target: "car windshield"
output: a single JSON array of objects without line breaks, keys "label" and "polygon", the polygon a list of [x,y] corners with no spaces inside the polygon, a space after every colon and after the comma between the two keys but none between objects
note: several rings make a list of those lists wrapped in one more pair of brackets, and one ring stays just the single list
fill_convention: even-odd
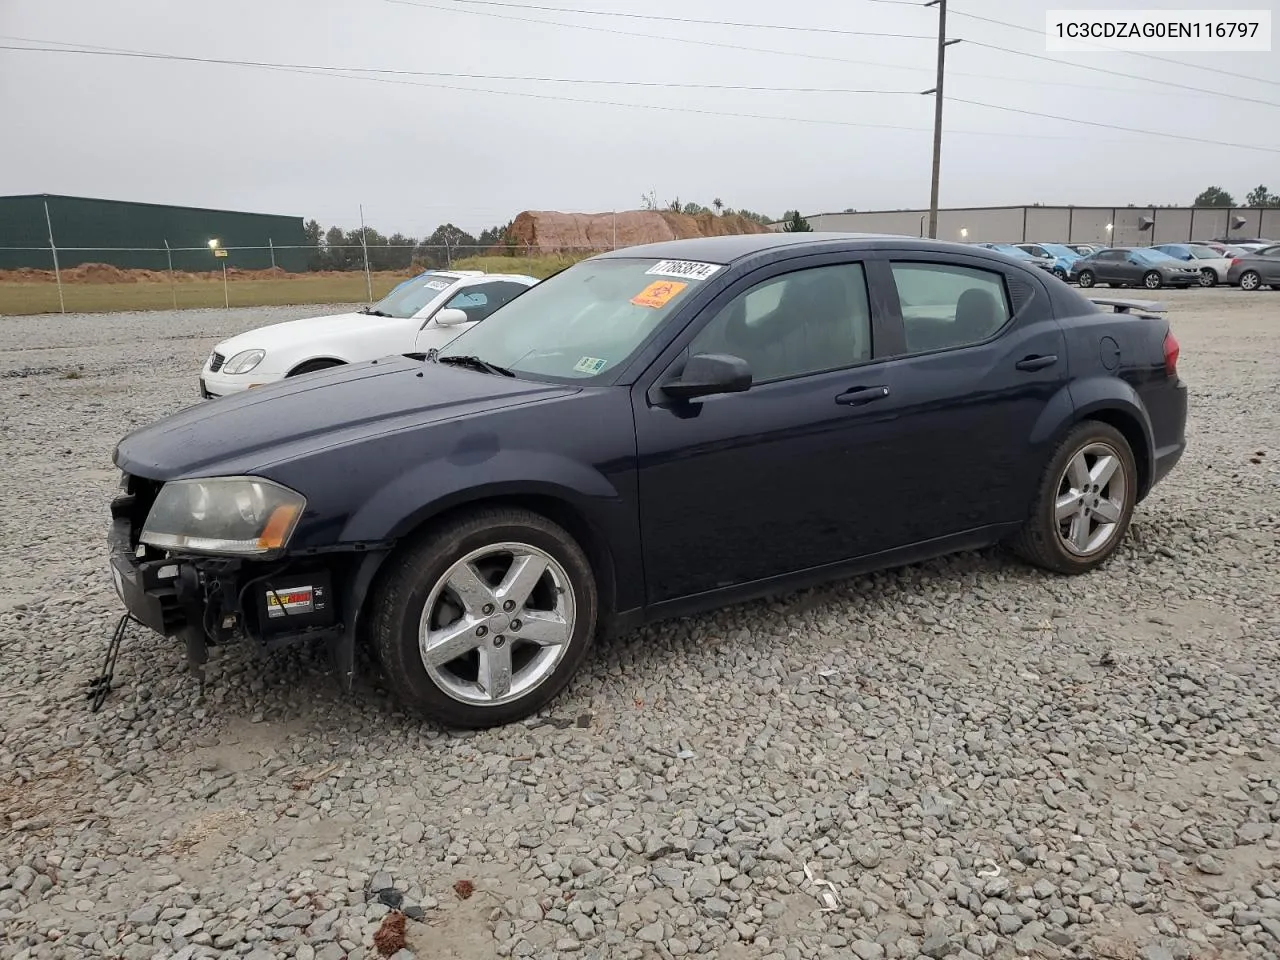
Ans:
[{"label": "car windshield", "polygon": [[1042,248],[1055,257],[1067,257],[1073,259],[1077,258],[1080,254],[1063,244],[1057,244],[1049,243],[1047,244],[1039,244]]},{"label": "car windshield", "polygon": [[1019,259],[1032,260],[1036,259],[1032,254],[1020,248],[1010,244],[997,244],[991,244],[991,249],[1001,252]]},{"label": "car windshield", "polygon": [[1223,254],[1209,247],[1198,245],[1192,245],[1187,248],[1195,259],[1221,259]]},{"label": "car windshield", "polygon": [[1172,261],[1176,262],[1176,258],[1160,251],[1148,248],[1132,249],[1129,254],[1132,259],[1143,263],[1154,264],[1169,262]]},{"label": "car windshield", "polygon": [[446,274],[426,273],[405,281],[396,287],[382,299],[368,308],[368,313],[404,319],[411,318],[443,292],[458,282],[459,278]]},{"label": "car windshield", "polygon": [[723,267],[712,264],[649,259],[603,258],[582,261],[547,279],[491,314],[485,322],[469,329],[439,351],[438,358],[472,356],[516,374],[562,381],[581,381],[605,377],[629,359],[698,286]]}]

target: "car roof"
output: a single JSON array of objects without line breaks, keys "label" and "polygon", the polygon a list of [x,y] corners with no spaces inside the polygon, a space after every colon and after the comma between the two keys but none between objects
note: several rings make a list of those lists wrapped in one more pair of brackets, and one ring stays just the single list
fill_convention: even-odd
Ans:
[{"label": "car roof", "polygon": [[662,241],[608,251],[597,255],[592,259],[634,258],[675,259],[728,265],[738,260],[764,252],[807,245],[874,250],[891,243],[896,245],[906,240],[925,249],[949,250],[972,249],[969,245],[894,234],[824,232],[809,232],[799,233],[772,232],[757,234],[741,234]]}]

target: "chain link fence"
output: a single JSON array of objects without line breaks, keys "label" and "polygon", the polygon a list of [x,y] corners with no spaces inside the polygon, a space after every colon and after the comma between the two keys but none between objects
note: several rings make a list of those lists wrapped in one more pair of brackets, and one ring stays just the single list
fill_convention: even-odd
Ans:
[{"label": "chain link fence", "polygon": [[430,269],[478,269],[490,273],[514,273],[541,277],[609,247],[580,247],[544,254],[530,245],[424,244],[289,245],[177,247],[166,244],[156,247],[0,247],[0,264],[6,253],[23,254],[23,262],[32,262],[32,253],[46,254],[49,267],[0,268],[0,315],[234,307],[298,304],[350,304],[375,302],[402,281]]}]

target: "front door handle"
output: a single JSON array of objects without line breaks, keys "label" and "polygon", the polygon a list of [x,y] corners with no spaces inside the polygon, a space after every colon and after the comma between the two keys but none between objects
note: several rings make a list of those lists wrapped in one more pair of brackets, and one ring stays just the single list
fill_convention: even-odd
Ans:
[{"label": "front door handle", "polygon": [[1055,355],[1033,355],[1018,361],[1015,365],[1018,370],[1025,371],[1038,371],[1049,367],[1055,364],[1059,358]]},{"label": "front door handle", "polygon": [[835,399],[836,404],[850,406],[861,406],[888,397],[890,392],[888,386],[881,385],[877,386],[858,386],[838,395]]}]

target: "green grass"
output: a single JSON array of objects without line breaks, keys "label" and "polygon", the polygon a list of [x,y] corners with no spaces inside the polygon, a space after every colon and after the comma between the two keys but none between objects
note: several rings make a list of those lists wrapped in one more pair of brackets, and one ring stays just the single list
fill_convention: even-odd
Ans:
[{"label": "green grass", "polygon": [[[63,284],[63,293],[67,312],[81,313],[173,309],[176,302],[178,308],[223,308],[224,292],[221,280],[182,280],[172,285],[162,282]],[[226,285],[231,307],[328,303],[364,303],[368,297],[364,273],[354,273],[349,276],[313,276],[231,281]],[[0,315],[24,315],[60,312],[57,285],[47,282],[2,282],[0,286]],[[374,299],[380,298],[405,277],[401,276],[376,275],[372,278]]]},{"label": "green grass", "polygon": [[[103,283],[65,283],[62,289],[67,313],[84,313],[224,307],[224,289],[221,279],[184,279],[172,284],[162,281]],[[365,276],[361,271],[338,276],[302,274],[278,278],[231,280],[226,287],[230,307],[366,302],[368,294]],[[454,268],[529,275],[542,279],[584,258],[590,254],[559,254],[530,257],[480,256],[455,262]],[[51,282],[0,282],[0,316],[58,313],[60,309],[57,285]],[[373,274],[373,299],[379,299],[410,274]]]},{"label": "green grass", "polygon": [[456,269],[481,270],[491,273],[508,273],[521,274],[543,279],[593,254],[588,252],[578,254],[555,254],[531,257],[481,256],[467,258],[459,261],[455,265]]}]

